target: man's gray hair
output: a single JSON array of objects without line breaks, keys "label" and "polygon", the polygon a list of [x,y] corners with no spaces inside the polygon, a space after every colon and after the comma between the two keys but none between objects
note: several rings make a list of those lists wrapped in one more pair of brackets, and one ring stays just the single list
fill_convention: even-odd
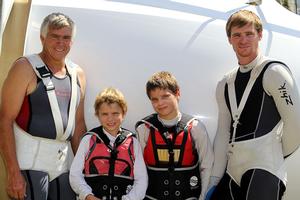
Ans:
[{"label": "man's gray hair", "polygon": [[76,31],[76,27],[74,21],[68,16],[62,13],[56,12],[58,13],[52,13],[45,17],[43,21],[41,26],[40,31],[41,36],[45,38],[50,28],[51,29],[60,29],[66,27],[70,27],[72,31],[72,40],[75,36]]}]

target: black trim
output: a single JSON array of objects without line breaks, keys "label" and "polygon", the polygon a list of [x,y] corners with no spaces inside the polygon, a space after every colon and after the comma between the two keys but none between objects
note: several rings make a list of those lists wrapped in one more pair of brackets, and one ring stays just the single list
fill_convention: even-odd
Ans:
[{"label": "black trim", "polygon": [[[33,185],[29,170],[25,170],[26,175],[28,183],[29,183],[29,187],[31,194],[31,200],[34,200],[35,198],[34,192]],[[28,187],[27,185],[26,187]]]},{"label": "black trim", "polygon": [[51,73],[45,65],[43,66],[38,68],[38,67],[35,68],[38,72],[42,79],[43,78],[51,77]]},{"label": "black trim", "polygon": [[59,178],[60,177],[56,178],[56,182],[57,194],[57,200],[58,200],[62,199],[60,197],[60,187]]}]

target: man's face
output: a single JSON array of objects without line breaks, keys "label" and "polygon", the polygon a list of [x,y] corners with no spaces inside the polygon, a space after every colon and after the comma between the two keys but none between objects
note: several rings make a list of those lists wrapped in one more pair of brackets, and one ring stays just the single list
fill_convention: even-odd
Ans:
[{"label": "man's face", "polygon": [[66,56],[69,52],[72,44],[72,29],[69,27],[64,27],[60,29],[49,29],[47,34],[45,38],[41,35],[41,39],[43,47],[43,51],[47,53],[49,57],[50,57],[55,60],[58,61],[64,60]]},{"label": "man's face", "polygon": [[154,109],[162,119],[169,120],[175,118],[178,114],[179,110],[178,106],[179,96],[180,96],[179,91],[175,94],[173,94],[170,90],[166,89],[156,88],[155,89],[150,91],[149,96],[150,96],[150,100]]},{"label": "man's face", "polygon": [[[253,24],[248,24],[240,28],[236,26],[231,28],[231,35],[228,39],[234,50],[239,60],[239,61],[246,60],[251,60],[255,59],[258,53],[259,47],[259,41],[261,40],[262,36],[262,32],[257,32]],[[239,63],[242,64],[249,64],[247,63]]]}]

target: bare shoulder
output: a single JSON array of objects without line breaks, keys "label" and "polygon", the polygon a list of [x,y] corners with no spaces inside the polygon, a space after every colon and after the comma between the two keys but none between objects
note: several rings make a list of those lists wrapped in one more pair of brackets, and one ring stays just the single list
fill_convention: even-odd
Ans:
[{"label": "bare shoulder", "polygon": [[80,78],[85,78],[85,74],[83,69],[78,65],[77,65],[76,69],[77,73]]},{"label": "bare shoulder", "polygon": [[34,71],[29,63],[26,58],[20,58],[14,62],[4,82],[2,89],[2,94],[1,98],[2,102],[1,107],[4,114],[14,120],[18,113],[24,99],[24,96],[31,92],[34,88],[36,83],[36,77]]},{"label": "bare shoulder", "polygon": [[36,77],[34,72],[29,61],[24,57],[20,57],[22,58],[17,59],[12,65],[8,74],[7,79],[6,77],[6,82],[10,82],[8,83],[12,85],[16,84],[20,85],[21,83],[23,86],[27,85],[34,80],[36,80]]},{"label": "bare shoulder", "polygon": [[78,81],[79,80],[82,92],[83,95],[85,93],[86,83],[86,79],[84,71],[81,67],[77,65],[76,69],[78,77]]},{"label": "bare shoulder", "polygon": [[33,77],[34,73],[34,72],[31,66],[31,65],[28,60],[25,57],[21,57],[18,59],[13,63],[9,73],[26,73],[23,75],[32,75]]}]

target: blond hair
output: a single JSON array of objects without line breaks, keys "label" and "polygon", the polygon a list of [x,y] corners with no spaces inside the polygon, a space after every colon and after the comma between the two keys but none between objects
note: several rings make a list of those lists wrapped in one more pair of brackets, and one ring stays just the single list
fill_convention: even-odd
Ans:
[{"label": "blond hair", "polygon": [[104,103],[110,104],[117,103],[121,108],[124,115],[126,114],[127,110],[127,103],[126,103],[124,95],[117,89],[112,87],[111,87],[104,89],[102,92],[97,95],[94,105],[95,113],[95,115],[99,115],[98,114],[100,106]]}]

